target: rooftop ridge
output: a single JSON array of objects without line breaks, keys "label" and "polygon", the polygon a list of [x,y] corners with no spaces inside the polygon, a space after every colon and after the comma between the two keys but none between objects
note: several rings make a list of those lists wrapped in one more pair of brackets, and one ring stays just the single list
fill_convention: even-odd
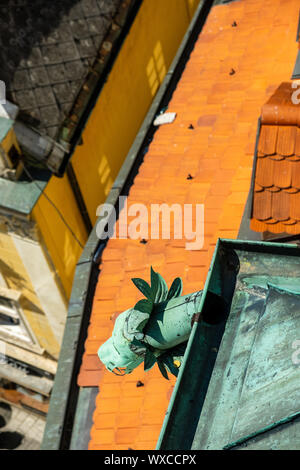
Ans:
[{"label": "rooftop ridge", "polygon": [[298,96],[300,92],[298,89],[300,85],[300,81],[282,82],[280,85],[262,108],[261,117],[261,124],[277,125],[300,126],[300,109]]}]

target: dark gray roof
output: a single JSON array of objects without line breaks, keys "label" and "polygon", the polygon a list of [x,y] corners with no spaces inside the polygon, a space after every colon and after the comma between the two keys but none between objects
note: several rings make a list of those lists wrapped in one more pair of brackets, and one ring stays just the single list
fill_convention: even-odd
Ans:
[{"label": "dark gray roof", "polygon": [[76,97],[83,84],[91,66],[97,57],[101,45],[112,24],[112,20],[123,0],[6,0],[5,5],[0,5],[0,79],[5,81],[7,90],[7,98],[20,106],[19,118],[50,136],[55,138],[64,120],[68,115]]}]

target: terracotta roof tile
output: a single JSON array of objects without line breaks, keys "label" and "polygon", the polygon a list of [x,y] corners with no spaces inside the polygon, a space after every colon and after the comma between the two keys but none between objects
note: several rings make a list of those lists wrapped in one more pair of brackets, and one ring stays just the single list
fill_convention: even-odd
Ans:
[{"label": "terracotta roof tile", "polygon": [[[269,100],[262,108],[261,120],[262,124],[258,142],[258,151],[255,172],[255,182],[253,198],[253,209],[251,226],[254,231],[268,231],[274,233],[284,232],[293,234],[300,233],[300,218],[296,203],[300,189],[300,160],[298,154],[300,150],[300,133],[297,127],[299,108],[292,103],[291,96],[294,90],[291,83],[283,82],[275,91]],[[265,221],[265,225],[257,223],[253,220]]]},{"label": "terracotta roof tile", "polygon": [[[88,369],[88,368],[83,371],[79,373],[78,380],[82,387],[90,387],[95,386],[95,383],[98,384],[100,383],[100,380],[102,376],[102,370],[99,370],[99,365],[97,369],[98,370],[92,370]],[[87,349],[86,349],[86,355],[88,358],[89,354],[89,350]],[[95,351],[94,350],[91,354],[96,355]],[[85,372],[88,371],[88,373]]]},{"label": "terracotta roof tile", "polygon": [[290,195],[290,217],[298,221],[298,228],[299,230],[300,210],[300,192]]},{"label": "terracotta roof tile", "polygon": [[296,140],[297,134],[297,128],[294,126],[278,126],[278,133],[277,140],[276,151],[279,155],[286,156],[293,156],[294,154]]},{"label": "terracotta roof tile", "polygon": [[256,192],[260,192],[264,190],[264,187],[257,183],[259,182],[255,181],[254,190]]},{"label": "terracotta roof tile", "polygon": [[[291,187],[292,181],[292,173],[291,162],[285,159],[275,162],[273,161],[271,165],[270,165],[272,173],[273,179],[273,186],[276,186],[282,189],[288,188]],[[267,162],[271,160],[267,159],[266,159]]]},{"label": "terracotta roof tile", "polygon": [[218,117],[214,114],[208,114],[210,115],[206,115],[200,116],[197,122],[197,124],[199,127],[208,126],[213,126],[217,118]]},{"label": "terracotta roof tile", "polygon": [[290,197],[288,193],[279,191],[280,192],[273,193],[272,198],[272,210],[271,215],[274,220],[283,221],[288,221],[290,216]]},{"label": "terracotta roof tile", "polygon": [[273,186],[274,184],[274,175],[273,177],[274,166],[273,161],[271,159],[263,158],[259,158],[257,159],[256,170],[255,181],[256,183],[261,189],[258,188],[259,191],[264,188],[269,188]]},{"label": "terracotta roof tile", "polygon": [[300,157],[300,130],[298,127],[296,128],[297,134],[295,141],[296,142],[295,144],[294,155],[293,159],[297,159],[295,158]]},{"label": "terracotta roof tile", "polygon": [[276,144],[277,142],[278,126],[264,125],[261,130],[260,137],[258,145],[258,151],[261,155],[262,156],[268,155],[272,155],[276,153]]},{"label": "terracotta roof tile", "polygon": [[101,425],[101,429],[110,429],[114,428],[117,416],[115,413],[111,412],[112,413],[98,413],[94,416],[98,419],[94,420],[97,422],[97,426],[94,427],[97,429],[99,425],[100,427]]},{"label": "terracotta roof tile", "polygon": [[300,175],[299,166],[299,162],[292,162],[291,165],[292,183],[292,187],[297,189],[300,190]]},{"label": "terracotta roof tile", "polygon": [[273,185],[272,187],[268,188],[269,191],[273,193],[273,192],[277,192],[281,190],[281,188],[277,186],[275,186]]},{"label": "terracotta roof tile", "polygon": [[[169,382],[161,377],[156,366],[146,374],[141,365],[126,377],[119,377],[103,369],[96,355],[97,348],[103,343],[103,328],[113,329],[113,321],[124,306],[129,306],[135,295],[130,277],[141,277],[149,281],[150,265],[156,264],[169,283],[177,276],[182,277],[185,294],[202,289],[218,236],[236,238],[250,185],[253,161],[248,148],[255,143],[257,120],[265,100],[274,90],[272,83],[280,83],[287,78],[287,65],[293,65],[296,53],[295,31],[297,27],[298,1],[266,0],[244,0],[214,7],[209,15],[167,109],[178,114],[173,124],[157,129],[130,191],[128,203],[165,201],[169,204],[201,201],[205,204],[204,249],[193,252],[185,249],[186,240],[148,240],[144,246],[139,240],[110,239],[104,251],[91,317],[91,323],[78,381],[79,385],[99,386],[89,449],[154,449],[175,381],[171,375]],[[258,174],[263,180],[256,184],[254,209],[256,215],[265,220],[252,219],[251,225],[254,230],[294,230],[300,217],[299,191],[291,194],[290,190],[299,186],[298,160],[292,161],[299,155],[300,144],[296,136],[292,151],[288,135],[295,135],[294,122],[277,122],[262,122],[259,145]],[[283,161],[285,173],[275,170],[277,187],[264,168],[265,160],[270,168]],[[278,125],[293,128],[280,131],[280,155],[277,147]],[[283,200],[274,206],[274,214],[272,203],[282,192],[286,193]],[[282,101],[287,102],[286,89],[281,88]],[[273,117],[275,106],[271,99],[269,107]],[[136,388],[138,380],[144,383],[144,387]],[[289,206],[289,220],[284,220]],[[239,26],[232,29],[233,19]],[[235,74],[229,75],[231,68],[235,68]],[[291,178],[290,188],[284,188]],[[187,128],[192,122],[194,130]],[[187,179],[189,172],[193,178]]]}]

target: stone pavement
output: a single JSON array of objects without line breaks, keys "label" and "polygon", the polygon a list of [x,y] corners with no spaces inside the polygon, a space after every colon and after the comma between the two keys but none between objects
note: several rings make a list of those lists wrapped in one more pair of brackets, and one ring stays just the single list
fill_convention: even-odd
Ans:
[{"label": "stone pavement", "polygon": [[45,424],[45,419],[30,412],[13,407],[0,402],[0,449],[3,450],[7,449],[22,450],[39,450],[42,440]]}]

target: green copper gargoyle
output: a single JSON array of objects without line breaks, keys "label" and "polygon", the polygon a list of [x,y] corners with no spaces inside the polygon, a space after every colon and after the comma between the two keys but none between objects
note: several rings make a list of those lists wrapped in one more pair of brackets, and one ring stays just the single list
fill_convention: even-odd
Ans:
[{"label": "green copper gargoyle", "polygon": [[160,274],[156,273],[151,266],[151,286],[144,280],[137,278],[131,279],[137,288],[144,294],[145,298],[136,303],[134,307],[124,312],[117,317],[112,335],[99,349],[98,356],[109,371],[122,375],[130,373],[144,361],[144,370],[150,370],[156,362],[163,376],[168,379],[167,370],[176,376],[178,375],[179,367],[192,327],[193,316],[198,312],[201,299],[202,291],[181,297],[182,289],[182,282],[181,278],[175,278],[169,290],[165,281]]}]

